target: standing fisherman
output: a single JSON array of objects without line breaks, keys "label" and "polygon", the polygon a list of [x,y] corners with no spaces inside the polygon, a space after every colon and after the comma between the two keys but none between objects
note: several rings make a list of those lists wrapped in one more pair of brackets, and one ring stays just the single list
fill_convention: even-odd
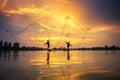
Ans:
[{"label": "standing fisherman", "polygon": [[70,45],[72,48],[72,44],[71,46],[70,42],[65,42],[67,45],[67,50],[69,50]]},{"label": "standing fisherman", "polygon": [[47,45],[48,50],[50,50],[50,40],[46,40],[48,41],[44,44]]}]

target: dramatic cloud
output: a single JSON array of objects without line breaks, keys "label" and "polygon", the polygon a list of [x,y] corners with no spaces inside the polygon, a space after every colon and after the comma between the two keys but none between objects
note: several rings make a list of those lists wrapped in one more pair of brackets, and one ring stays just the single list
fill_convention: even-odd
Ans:
[{"label": "dramatic cloud", "polygon": [[75,46],[73,47],[88,46],[102,46],[106,44],[109,45],[118,44],[119,39],[120,35],[119,36],[120,30],[119,29],[120,23],[119,25],[120,19],[120,14],[119,5],[120,1],[118,0],[48,0],[11,0],[0,0],[0,38],[1,40],[14,41],[12,42],[18,41],[22,44],[28,45],[31,46],[41,46],[43,47],[46,40],[50,37],[53,45],[51,46],[55,46],[58,45],[64,47],[64,42],[69,41]]}]

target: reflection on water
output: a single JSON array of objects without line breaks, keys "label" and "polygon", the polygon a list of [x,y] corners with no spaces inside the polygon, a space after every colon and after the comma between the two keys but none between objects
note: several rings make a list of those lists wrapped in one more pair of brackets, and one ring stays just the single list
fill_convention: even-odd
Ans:
[{"label": "reflection on water", "polygon": [[0,51],[0,80],[120,80],[120,60],[119,62],[120,55],[120,51],[95,51],[90,50],[92,51]]},{"label": "reflection on water", "polygon": [[70,61],[70,51],[68,49],[67,54],[67,60]]},{"label": "reflection on water", "polygon": [[49,64],[50,56],[50,51],[48,51],[47,54],[47,64]]},{"label": "reflection on water", "polygon": [[[52,51],[47,51],[47,64],[51,63],[50,62],[50,52]],[[70,50],[65,51],[67,52],[67,60],[70,61]]]},{"label": "reflection on water", "polygon": [[13,51],[7,50],[9,51],[3,50],[5,51],[0,51],[0,61],[9,61],[7,62],[17,60],[19,56],[19,51]]}]

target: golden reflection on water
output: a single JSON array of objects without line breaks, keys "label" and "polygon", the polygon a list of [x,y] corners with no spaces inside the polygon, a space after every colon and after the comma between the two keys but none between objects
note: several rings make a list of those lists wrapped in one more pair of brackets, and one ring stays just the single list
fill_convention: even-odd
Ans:
[{"label": "golden reflection on water", "polygon": [[88,57],[83,54],[82,55],[78,52],[76,50],[75,55],[73,52],[71,55],[70,51],[42,51],[42,54],[41,52],[37,53],[39,52],[35,52],[32,56],[31,54],[32,57],[30,59],[30,64],[33,65],[42,65],[49,64],[53,64],[57,66],[60,65],[75,64],[81,64],[88,63],[93,61],[92,57]]},{"label": "golden reflection on water", "polygon": [[[117,52],[113,53],[112,51],[108,51],[108,54],[106,54],[106,51],[22,51],[18,52],[8,52],[10,53],[5,52],[0,55],[0,64],[3,64],[1,65],[0,66],[0,74],[6,73],[4,74],[7,75],[8,75],[9,79],[12,80],[101,80],[101,76],[103,80],[118,80],[119,80],[120,70],[119,60],[120,54],[119,54],[120,52]],[[4,77],[3,80],[8,80],[7,77]],[[5,70],[8,71],[7,73],[3,72],[3,73],[1,72]],[[21,77],[19,77],[20,75],[17,74],[22,74]],[[109,79],[107,78],[110,77]],[[9,69],[10,68],[12,69]],[[116,78],[117,76],[117,79]]]},{"label": "golden reflection on water", "polygon": [[[83,51],[84,52],[75,51],[44,51],[40,52],[37,52],[33,55],[30,56],[34,56],[30,58],[30,65],[39,66],[43,65],[45,67],[41,68],[43,69],[39,71],[39,76],[35,79],[37,80],[41,80],[41,78],[45,78],[43,77],[49,78],[53,80],[75,80],[75,77],[79,75],[79,76],[85,73],[87,73],[86,67],[88,67],[84,64],[89,63],[90,63],[94,61],[92,56],[90,57],[91,56],[86,56],[86,54],[82,54],[85,52]],[[79,64],[80,66],[77,65]],[[72,54],[70,53],[72,52]],[[46,80],[48,80],[47,78]]]}]

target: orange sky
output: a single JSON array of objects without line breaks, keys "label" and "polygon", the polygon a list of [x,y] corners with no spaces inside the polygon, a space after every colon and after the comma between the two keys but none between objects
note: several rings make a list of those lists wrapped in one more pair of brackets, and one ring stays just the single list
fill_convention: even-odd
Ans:
[{"label": "orange sky", "polygon": [[[118,39],[118,38],[117,34],[115,38],[115,35],[113,41],[111,37],[111,36],[120,32],[120,31],[113,27],[114,26],[119,26],[115,24],[103,23],[97,23],[99,22],[98,15],[94,13],[91,7],[87,3],[83,2],[81,2],[81,4],[78,0],[72,1],[74,0],[49,0],[51,1],[45,0],[11,0],[13,1],[7,0],[0,0],[0,10],[1,14],[2,14],[10,20],[5,22],[10,24],[6,26],[13,26],[9,29],[8,30],[14,35],[16,40],[23,44],[31,46],[39,46],[46,47],[43,45],[46,41],[46,40],[50,38],[52,46],[63,47],[65,46],[65,43],[63,42],[70,41],[74,48],[75,47],[79,47],[88,46],[86,47],[94,46],[98,46],[111,45],[118,44],[118,42],[114,42],[113,44],[114,39]],[[23,32],[22,32],[19,34],[15,35],[15,33],[19,32],[26,28],[27,26],[31,26],[28,29]],[[10,36],[8,37],[8,39],[11,38]],[[5,34],[7,35],[12,35],[10,34]],[[89,28],[90,30],[87,29]]]}]

